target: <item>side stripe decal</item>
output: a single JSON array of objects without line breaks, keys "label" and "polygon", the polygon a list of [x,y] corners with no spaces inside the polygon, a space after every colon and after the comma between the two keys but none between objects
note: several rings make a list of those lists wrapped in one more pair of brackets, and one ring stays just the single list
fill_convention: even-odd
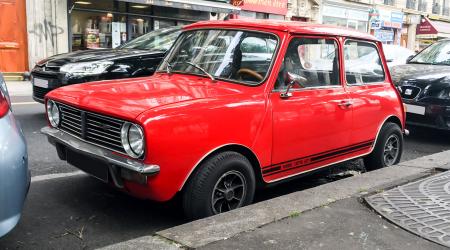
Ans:
[{"label": "side stripe decal", "polygon": [[352,145],[336,149],[327,151],[309,156],[292,160],[291,161],[283,162],[269,166],[263,168],[262,172],[264,177],[280,173],[286,171],[307,166],[313,164],[321,162],[327,160],[352,153],[371,148],[373,146],[374,140],[369,140],[371,141],[367,141]]}]

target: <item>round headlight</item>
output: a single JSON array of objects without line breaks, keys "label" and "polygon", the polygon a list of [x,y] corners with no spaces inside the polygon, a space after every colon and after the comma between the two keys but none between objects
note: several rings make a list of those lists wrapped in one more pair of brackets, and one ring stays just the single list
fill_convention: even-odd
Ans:
[{"label": "round headlight", "polygon": [[47,113],[48,119],[51,125],[51,126],[55,127],[55,128],[59,126],[60,120],[60,114],[59,109],[57,105],[54,101],[50,100],[47,103]]},{"label": "round headlight", "polygon": [[138,158],[142,156],[144,153],[144,134],[142,128],[138,125],[127,122],[123,124],[121,131],[121,138],[122,144],[125,150],[128,155],[134,158]]}]

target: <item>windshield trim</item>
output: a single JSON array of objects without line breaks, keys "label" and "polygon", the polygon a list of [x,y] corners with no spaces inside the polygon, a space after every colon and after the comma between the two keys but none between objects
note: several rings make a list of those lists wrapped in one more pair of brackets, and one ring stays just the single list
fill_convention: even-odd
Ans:
[{"label": "windshield trim", "polygon": [[[240,81],[229,79],[225,79],[220,77],[214,76],[216,80],[220,80],[226,82],[247,86],[255,87],[259,86],[263,84],[267,81],[270,76],[276,60],[278,57],[281,45],[280,42],[281,40],[278,34],[272,32],[256,30],[252,29],[246,29],[241,27],[237,28],[231,27],[206,27],[202,28],[183,29],[173,44],[169,51],[163,59],[161,64],[156,72],[157,73],[168,73],[164,70],[160,69],[161,65],[167,62],[168,58],[172,56],[174,52],[173,49],[179,41],[184,33],[193,31],[208,30],[225,30],[227,31],[232,30],[265,34],[272,35],[277,39],[277,45],[275,49],[271,59],[271,63],[268,69],[268,71],[263,80],[257,83],[253,84],[244,81]],[[210,79],[209,77],[203,74],[198,74],[180,71],[171,71],[171,73],[185,74],[199,76]]]}]

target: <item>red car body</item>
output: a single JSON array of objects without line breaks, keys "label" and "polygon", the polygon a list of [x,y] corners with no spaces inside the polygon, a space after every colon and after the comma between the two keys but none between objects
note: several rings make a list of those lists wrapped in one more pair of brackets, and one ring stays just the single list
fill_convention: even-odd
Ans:
[{"label": "red car body", "polygon": [[[328,26],[292,22],[231,20],[203,22],[187,26],[186,30],[217,28],[222,29],[233,28],[266,32],[278,36],[279,44],[269,76],[258,86],[248,86],[220,80],[214,82],[203,76],[160,72],[150,77],[125,80],[115,80],[63,87],[48,94],[46,98],[87,111],[136,123],[143,128],[145,135],[145,156],[141,161],[160,167],[160,171],[148,177],[144,185],[125,180],[123,190],[134,196],[159,201],[168,201],[180,191],[205,158],[217,152],[231,150],[239,152],[247,157],[254,166],[256,177],[263,185],[341,162],[370,154],[382,126],[388,121],[398,124],[404,130],[405,117],[401,98],[392,84],[380,42],[370,35]],[[291,98],[280,98],[280,92],[273,91],[276,78],[289,42],[292,36],[326,37],[336,40],[339,48],[340,78],[342,85],[335,88],[315,88],[292,92]],[[343,62],[343,43],[345,39],[357,39],[375,44],[381,56],[383,69],[386,73],[385,81],[374,84],[350,86],[346,84]],[[118,154],[125,159],[129,156]]]}]

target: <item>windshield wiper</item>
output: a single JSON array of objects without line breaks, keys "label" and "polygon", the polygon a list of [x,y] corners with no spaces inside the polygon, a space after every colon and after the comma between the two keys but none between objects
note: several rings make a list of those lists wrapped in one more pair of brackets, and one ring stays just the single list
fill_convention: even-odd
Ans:
[{"label": "windshield wiper", "polygon": [[213,81],[216,81],[215,77],[209,73],[204,69],[200,66],[199,65],[192,62],[182,62],[185,63],[194,67],[198,69],[204,73],[206,75]]}]

